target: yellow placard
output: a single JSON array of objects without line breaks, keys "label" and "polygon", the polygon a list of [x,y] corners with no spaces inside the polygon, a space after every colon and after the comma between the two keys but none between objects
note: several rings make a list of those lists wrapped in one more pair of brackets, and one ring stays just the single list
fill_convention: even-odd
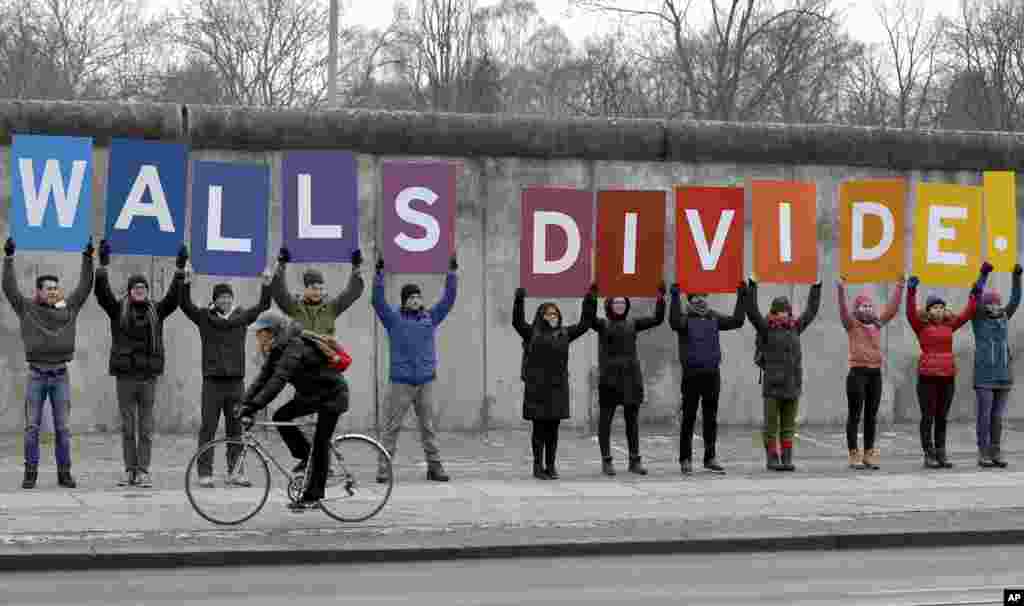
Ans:
[{"label": "yellow placard", "polygon": [[985,171],[983,177],[984,201],[984,211],[986,226],[986,240],[987,260],[993,265],[996,272],[1011,272],[1017,261],[1017,225],[1015,172],[1011,171]]},{"label": "yellow placard", "polygon": [[914,232],[913,273],[919,277],[922,283],[942,287],[970,287],[977,278],[980,265],[981,221],[983,191],[982,187],[947,184],[921,183],[917,185],[917,197]]}]

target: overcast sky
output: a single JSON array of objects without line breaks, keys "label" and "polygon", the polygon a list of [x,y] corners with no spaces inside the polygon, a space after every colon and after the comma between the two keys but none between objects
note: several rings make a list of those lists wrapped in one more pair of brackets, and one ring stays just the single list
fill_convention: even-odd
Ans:
[{"label": "overcast sky", "polygon": [[[546,20],[560,24],[572,41],[578,45],[590,34],[598,33],[614,26],[613,20],[599,17],[571,6],[571,0],[535,0],[540,12]],[[856,37],[869,42],[882,41],[882,30],[874,10],[875,0],[836,0],[834,6],[846,12],[848,29]],[[360,24],[372,27],[385,27],[391,22],[393,6],[396,0],[340,0],[343,13],[343,20],[349,24]],[[960,0],[908,0],[912,5],[916,2],[923,2],[929,15],[940,13],[953,17],[958,13]],[[657,0],[618,0],[619,6],[642,8],[658,4]],[[181,0],[147,0],[151,9],[171,8],[179,5]],[[694,0],[693,7],[706,6],[710,0]],[[484,0],[478,0],[480,5],[495,4]]]}]

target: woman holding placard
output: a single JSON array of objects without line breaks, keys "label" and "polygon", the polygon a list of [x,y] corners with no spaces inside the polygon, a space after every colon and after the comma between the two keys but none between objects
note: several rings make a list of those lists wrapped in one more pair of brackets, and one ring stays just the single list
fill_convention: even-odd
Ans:
[{"label": "woman holding placard", "polygon": [[1008,323],[1018,308],[1021,300],[1021,278],[1024,268],[1018,263],[1013,270],[1012,293],[1008,304],[1003,308],[1000,294],[992,289],[981,296],[981,307],[972,320],[972,327],[975,338],[975,349],[974,386],[977,398],[976,433],[979,452],[978,464],[982,467],[1005,467],[1009,464],[1002,458],[1001,449],[1002,420],[1005,413],[1008,397],[1013,385],[1013,377],[1010,365],[1012,357],[1008,341]]},{"label": "woman holding placard", "polygon": [[570,389],[568,379],[568,360],[570,344],[590,330],[596,315],[597,301],[595,284],[583,299],[581,320],[576,324],[564,327],[561,311],[554,302],[545,302],[538,307],[532,323],[526,325],[524,308],[526,292],[521,286],[515,292],[512,321],[513,327],[522,339],[524,351],[521,368],[521,378],[524,384],[523,419],[533,422],[531,441],[533,460],[533,477],[543,480],[558,479],[556,461],[559,421],[570,418]]},{"label": "woman holding placard", "polygon": [[920,434],[925,468],[953,468],[946,455],[946,435],[947,419],[954,395],[956,368],[953,346],[954,332],[975,316],[977,304],[988,276],[994,267],[986,261],[981,267],[980,276],[970,292],[967,306],[957,316],[950,311],[942,298],[936,295],[928,296],[923,313],[918,308],[916,302],[917,288],[920,282],[918,276],[912,276],[908,283],[906,312],[908,320],[920,343],[921,353],[918,368],[917,394],[921,411]]},{"label": "woman holding placard", "polygon": [[[877,416],[882,394],[882,379],[881,368],[883,357],[881,346],[881,329],[898,314],[906,281],[901,279],[881,315],[876,312],[874,301],[869,295],[861,294],[854,299],[853,312],[848,309],[845,280],[841,279],[837,284],[840,319],[848,334],[850,371],[847,377],[848,417],[846,426],[849,467],[856,469],[866,468],[880,469],[880,451],[875,446]],[[858,432],[862,411],[864,422],[864,449],[860,450],[857,444]]]},{"label": "woman holding placard", "polygon": [[792,453],[799,399],[802,394],[802,357],[801,336],[814,320],[819,309],[822,285],[819,281],[811,287],[807,307],[799,317],[794,317],[791,303],[786,296],[777,297],[772,301],[768,317],[763,316],[758,308],[757,291],[757,282],[751,277],[746,300],[748,318],[757,331],[757,345],[755,361],[763,370],[763,392],[765,416],[764,425],[764,439],[768,470],[793,471]]}]

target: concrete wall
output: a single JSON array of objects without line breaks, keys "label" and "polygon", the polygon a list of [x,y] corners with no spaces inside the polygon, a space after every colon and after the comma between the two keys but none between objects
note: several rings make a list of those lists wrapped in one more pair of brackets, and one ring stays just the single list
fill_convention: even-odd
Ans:
[{"label": "concrete wall", "polygon": [[[358,153],[362,236],[368,292],[339,320],[338,329],[356,359],[349,373],[353,406],[342,422],[347,429],[372,430],[387,399],[387,342],[369,304],[382,161],[405,156],[459,160],[457,238],[461,281],[457,304],[439,334],[440,369],[436,393],[440,429],[473,430],[521,426],[520,342],[509,326],[513,291],[518,285],[520,191],[528,185],[569,185],[595,190],[608,186],[671,190],[675,184],[736,184],[752,178],[785,178],[817,183],[821,276],[826,286],[819,318],[804,337],[806,391],[800,407],[803,423],[838,424],[845,419],[846,338],[838,320],[834,283],[838,266],[834,224],[839,182],[860,177],[905,177],[912,186],[920,181],[978,184],[984,169],[1023,170],[1024,154],[1016,134],[919,132],[852,128],[614,120],[545,121],[540,119],[345,110],[317,113],[164,105],[105,105],[0,101],[0,141],[5,153],[0,168],[0,233],[6,233],[10,188],[9,142],[12,133],[94,136],[96,143],[93,183],[95,236],[100,237],[105,213],[108,139],[118,136],[188,142],[191,159],[265,163],[273,169],[269,251],[281,246],[280,152],[291,149],[347,149]],[[74,431],[112,430],[119,426],[113,380],[107,373],[109,326],[99,307],[90,300],[79,319],[79,354],[72,366]],[[157,431],[192,431],[197,427],[200,384],[198,331],[179,311],[165,325],[169,367],[158,388]],[[760,390],[752,360],[753,329],[748,325],[724,336],[723,389],[719,418],[724,423],[757,425],[761,418]],[[639,338],[649,395],[644,422],[675,420],[679,401],[679,370],[675,339],[667,324]],[[885,329],[886,363],[882,422],[918,418],[914,392],[917,343],[904,318]],[[11,432],[21,428],[25,366],[17,319],[6,304],[0,306],[0,427]],[[588,335],[574,347],[571,359],[573,425],[583,431],[596,425],[596,338]],[[36,274],[55,272],[71,287],[78,275],[78,255],[18,253],[17,262],[23,290],[31,290]],[[157,296],[167,288],[173,272],[173,259],[114,256],[111,272],[115,286],[136,270],[149,274]],[[957,335],[959,374],[955,417],[973,417],[973,395],[970,389],[973,339],[968,326]],[[428,300],[440,297],[443,275],[388,277],[388,297],[393,303],[403,282],[419,281]],[[667,204],[666,280],[674,280],[674,216]],[[763,285],[760,305],[779,293],[791,294],[802,309],[808,289]],[[258,279],[232,281],[241,304],[252,304],[259,293]],[[325,267],[329,289],[339,289],[348,278],[348,264]],[[200,276],[192,290],[198,304],[207,301],[213,280]],[[571,321],[579,315],[579,299],[557,301]],[[943,291],[957,307],[966,301],[966,290]],[[713,306],[731,310],[733,296],[716,296]],[[293,289],[298,289],[302,263],[288,271]],[[639,300],[633,308],[640,313],[653,309],[653,300]],[[1008,294],[1009,276],[996,275],[995,285]],[[1015,352],[1020,350],[1022,334],[1017,328],[1011,338]],[[259,362],[250,343],[250,374]],[[883,299],[889,284],[872,289]],[[748,221],[747,269],[751,267]],[[906,216],[913,216],[911,195]],[[530,299],[528,312],[540,301]]]}]

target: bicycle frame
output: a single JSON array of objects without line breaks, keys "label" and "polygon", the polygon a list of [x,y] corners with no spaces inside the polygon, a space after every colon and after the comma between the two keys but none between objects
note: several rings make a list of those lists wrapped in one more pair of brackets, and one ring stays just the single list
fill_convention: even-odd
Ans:
[{"label": "bicycle frame", "polygon": [[[253,447],[264,459],[269,460],[286,479],[289,483],[293,480],[291,471],[285,468],[260,441],[252,430],[252,427],[311,427],[316,425],[316,421],[296,422],[254,421],[250,428],[243,427],[243,432],[240,439],[245,444]],[[310,470],[313,448],[311,447],[306,459],[306,469]],[[309,479],[309,473],[304,473],[303,491]],[[287,484],[284,492],[288,493]]]}]

